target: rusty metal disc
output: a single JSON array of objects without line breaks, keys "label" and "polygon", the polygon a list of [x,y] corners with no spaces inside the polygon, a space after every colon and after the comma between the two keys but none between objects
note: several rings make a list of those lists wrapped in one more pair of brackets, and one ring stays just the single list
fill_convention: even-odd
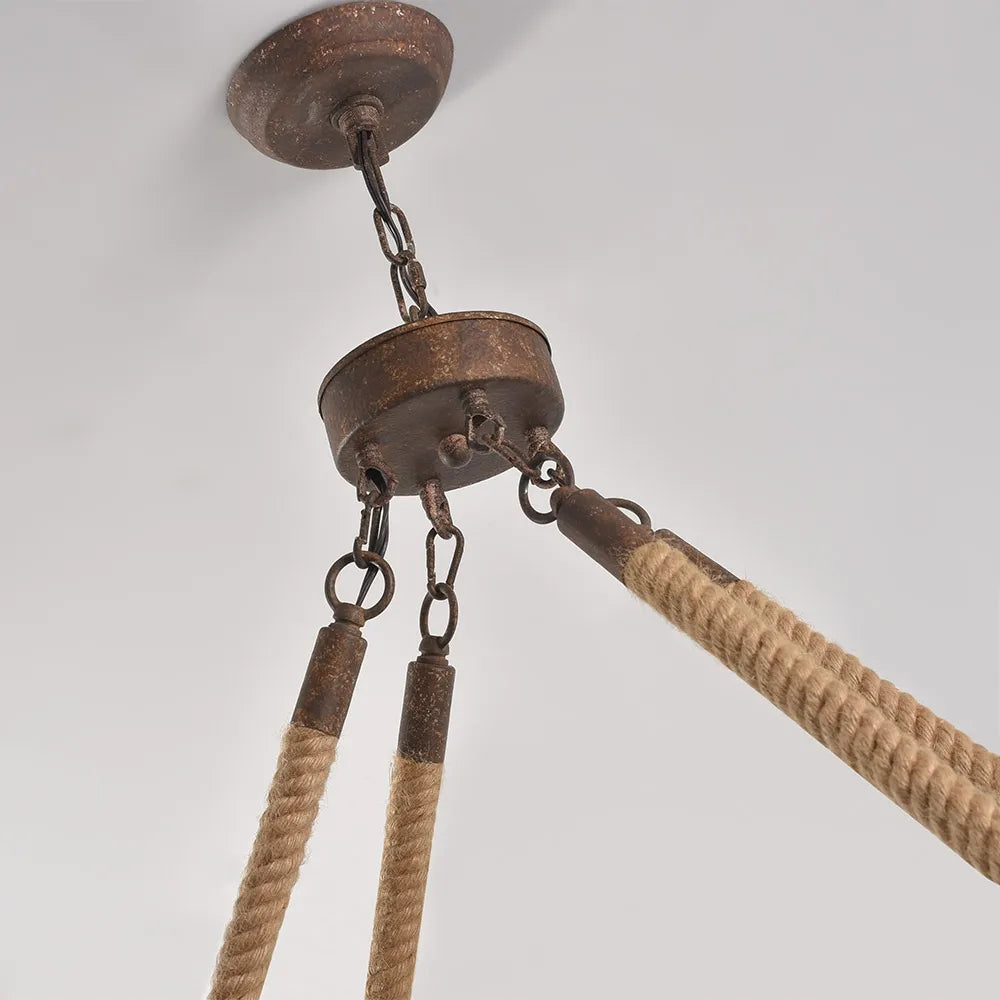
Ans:
[{"label": "rusty metal disc", "polygon": [[493,409],[506,420],[506,438],[519,447],[526,448],[525,431],[541,425],[554,432],[562,421],[564,402],[545,336],[536,325],[520,317],[498,312],[464,312],[439,315],[397,327],[362,344],[339,362],[326,377],[319,392],[319,406],[338,470],[352,485],[358,480],[358,453],[374,444],[398,481],[398,494],[415,495],[429,479],[438,478],[446,491],[491,478],[511,467],[496,453],[474,451],[466,464],[455,468],[440,443],[466,431],[466,414],[462,396],[471,388],[483,388]]},{"label": "rusty metal disc", "polygon": [[320,169],[349,166],[352,162],[347,141],[330,118],[358,97],[376,97],[384,110],[379,129],[379,149],[385,154],[413,136],[429,119],[443,95],[451,69],[453,46],[449,32],[436,17],[417,7],[395,2],[344,3],[317,11],[280,28],[248,54],[231,79],[228,94],[228,112],[234,127],[258,149],[272,158],[297,166]]}]

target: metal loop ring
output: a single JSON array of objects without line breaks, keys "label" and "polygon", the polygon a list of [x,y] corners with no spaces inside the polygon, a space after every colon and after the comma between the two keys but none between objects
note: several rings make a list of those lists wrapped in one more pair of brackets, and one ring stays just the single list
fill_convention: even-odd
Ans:
[{"label": "metal loop ring", "polygon": [[[390,470],[368,462],[360,462],[357,484],[357,500],[368,508],[384,507],[393,498],[397,484],[396,476]],[[371,457],[362,453],[359,459]]]},{"label": "metal loop ring", "polygon": [[506,423],[500,415],[489,409],[469,412],[466,423],[466,436],[471,447],[480,452],[487,452],[491,450],[499,451],[505,445]]},{"label": "metal loop ring", "polygon": [[[394,595],[395,581],[393,572],[389,564],[381,555],[365,550],[361,555],[367,566],[376,568],[382,574],[384,587],[382,597],[369,608],[362,608],[366,621],[378,616],[388,607]],[[326,599],[331,608],[335,610],[337,605],[342,604],[336,593],[336,582],[339,575],[346,567],[354,563],[354,556],[353,552],[343,556],[333,564],[327,574],[324,585]]]},{"label": "metal loop ring", "polygon": [[[555,522],[556,518],[555,512],[551,510],[547,512],[537,510],[532,506],[528,491],[534,481],[532,476],[527,473],[522,473],[518,488],[518,498],[522,510],[529,519],[537,524],[545,525]],[[557,484],[553,479],[547,487],[544,483],[538,484],[543,488],[553,489]]]},{"label": "metal loop ring", "polygon": [[[575,485],[575,474],[572,464],[565,454],[556,446],[549,442],[534,455],[532,464],[537,468],[536,476],[533,481],[535,485],[545,488],[551,488],[556,485],[567,487]],[[548,474],[542,475],[541,468],[546,462],[552,462],[556,465]]]},{"label": "metal loop ring", "polygon": [[649,513],[637,502],[621,498],[608,498],[608,502],[619,508],[633,513],[638,519],[640,526],[651,529],[652,523]]},{"label": "metal loop ring", "polygon": [[[389,262],[398,265],[403,265],[415,258],[415,247],[409,227],[402,212],[395,206],[390,206],[392,214],[400,221],[401,235],[392,224],[392,216],[385,220],[378,207],[373,212],[373,218],[380,245],[384,255]],[[389,244],[387,228],[387,221],[391,227],[394,242],[396,242],[396,250],[392,249]]]},{"label": "metal loop ring", "polygon": [[[422,639],[433,639],[442,647],[448,646],[454,635],[457,628],[459,615],[458,601],[454,589],[447,583],[438,583],[437,588],[442,592],[443,596],[439,598],[431,594],[425,595],[420,609],[420,630]],[[429,615],[430,609],[435,600],[446,600],[448,604],[448,621],[444,632],[439,635],[431,635],[429,627]]]},{"label": "metal loop ring", "polygon": [[427,535],[426,544],[427,590],[430,597],[435,600],[443,600],[448,599],[446,589],[451,590],[454,586],[465,547],[464,535],[458,527],[452,524],[450,529],[455,540],[455,544],[447,575],[444,582],[439,583],[436,578],[436,551],[435,544],[438,534],[435,528],[431,528]]}]

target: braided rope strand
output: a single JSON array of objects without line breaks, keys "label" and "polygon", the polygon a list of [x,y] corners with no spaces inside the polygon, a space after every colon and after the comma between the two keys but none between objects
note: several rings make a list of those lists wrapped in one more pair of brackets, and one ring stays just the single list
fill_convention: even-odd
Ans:
[{"label": "braided rope strand", "polygon": [[215,968],[209,1000],[259,1000],[292,889],[295,884],[335,755],[338,737],[293,724],[285,729],[279,759],[257,834]]},{"label": "braided rope strand", "polygon": [[858,692],[902,729],[927,746],[980,789],[1000,796],[1000,757],[971,739],[964,733],[866,666],[802,621],[793,613],[748,582],[741,579],[730,586],[729,591],[840,679],[850,688]]},{"label": "braided rope strand", "polygon": [[366,992],[366,1000],[409,1000],[412,990],[436,813],[443,770],[443,764],[415,761],[398,753],[394,759]]},{"label": "braided rope strand", "polygon": [[1000,883],[1000,797],[978,787],[949,760],[885,713],[877,700],[865,696],[737,596],[713,582],[681,552],[659,539],[636,548],[625,565],[624,577],[627,587],[725,664],[991,880]]}]

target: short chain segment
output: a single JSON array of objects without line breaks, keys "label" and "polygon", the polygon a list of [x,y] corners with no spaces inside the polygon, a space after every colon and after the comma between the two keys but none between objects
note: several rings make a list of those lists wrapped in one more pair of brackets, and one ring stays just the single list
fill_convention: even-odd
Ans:
[{"label": "short chain segment", "polygon": [[[419,619],[421,636],[425,645],[431,643],[442,653],[446,652],[457,628],[459,616],[458,600],[455,590],[455,584],[465,547],[464,535],[452,520],[447,499],[438,480],[432,480],[424,486],[421,495],[424,507],[432,524],[426,538],[426,556],[427,592],[422,602]],[[451,559],[444,581],[438,579],[437,570],[436,547],[438,539],[455,541]],[[429,616],[432,605],[438,601],[448,603],[448,620],[443,632],[437,635],[430,633]]]},{"label": "short chain segment", "polygon": [[373,215],[376,232],[384,255],[390,264],[390,277],[400,315],[405,323],[437,315],[426,296],[426,280],[422,266],[417,259],[412,233],[405,215],[389,198],[379,163],[376,133],[370,129],[359,129],[355,147],[356,164],[361,171],[367,188],[375,206]]},{"label": "short chain segment", "polygon": [[360,607],[377,575],[382,574],[384,586],[381,598],[369,608],[363,609],[367,621],[383,612],[392,600],[395,584],[393,571],[385,557],[389,541],[389,505],[391,494],[388,481],[375,469],[366,469],[359,476],[358,496],[363,504],[358,533],[352,545],[352,550],[336,561],[328,572],[325,583],[326,598],[334,612],[343,604],[336,591],[336,582],[341,572],[352,564],[365,571],[357,598],[353,603]]}]

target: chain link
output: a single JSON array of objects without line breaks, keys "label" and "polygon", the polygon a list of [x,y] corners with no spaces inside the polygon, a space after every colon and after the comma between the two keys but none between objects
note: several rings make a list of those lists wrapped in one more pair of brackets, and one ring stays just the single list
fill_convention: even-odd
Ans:
[{"label": "chain link", "polygon": [[389,541],[389,504],[391,497],[389,484],[376,469],[363,471],[359,479],[358,494],[363,504],[358,533],[349,552],[336,561],[328,572],[324,586],[327,600],[334,612],[341,603],[336,591],[336,582],[341,572],[351,564],[365,571],[355,603],[360,608],[376,577],[382,574],[384,585],[382,597],[373,605],[363,611],[367,620],[383,612],[392,599],[395,587],[394,574],[385,556]]},{"label": "chain link", "polygon": [[390,266],[390,278],[400,315],[405,323],[437,315],[426,296],[426,280],[422,265],[417,259],[412,233],[405,215],[389,198],[379,163],[376,134],[369,129],[360,129],[357,134],[356,156],[368,190],[375,206],[373,216],[376,231],[382,251]]},{"label": "chain link", "polygon": [[[552,441],[548,429],[540,426],[529,429],[525,435],[529,451],[525,452],[507,438],[505,421],[490,405],[484,390],[477,388],[466,391],[463,399],[467,416],[467,436],[471,446],[480,450],[491,451],[499,455],[520,472],[527,482],[545,489],[574,485],[575,477],[572,465],[568,458]],[[548,463],[553,463],[553,468],[547,472],[543,471]]]},{"label": "chain link", "polygon": [[[432,641],[442,652],[446,651],[457,629],[459,617],[459,609],[455,583],[464,553],[465,545],[464,533],[452,522],[446,501],[434,507],[436,516],[431,516],[432,526],[427,535],[425,544],[426,552],[427,589],[421,606],[419,620],[421,637],[424,642]],[[436,546],[438,538],[454,540],[454,548],[445,579],[440,581],[437,576],[436,557]],[[437,601],[446,602],[448,607],[448,618],[444,631],[440,634],[431,634],[429,619],[431,606]]]}]

